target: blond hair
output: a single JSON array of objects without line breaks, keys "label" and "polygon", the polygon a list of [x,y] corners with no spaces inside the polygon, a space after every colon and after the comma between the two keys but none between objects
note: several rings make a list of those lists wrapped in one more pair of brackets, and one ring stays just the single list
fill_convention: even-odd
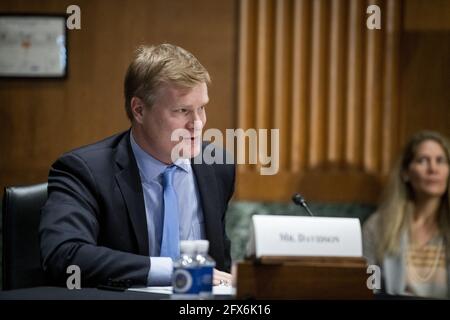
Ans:
[{"label": "blond hair", "polygon": [[156,46],[140,46],[137,50],[134,58],[127,70],[124,83],[125,107],[128,118],[133,121],[131,106],[131,98],[137,97],[144,101],[149,108],[154,104],[158,89],[163,84],[169,83],[186,88],[191,88],[203,82],[209,84],[211,80],[208,72],[200,63],[194,55],[182,48],[171,44],[161,44]]},{"label": "blond hair", "polygon": [[[403,179],[403,175],[413,160],[416,154],[418,146],[425,141],[431,140],[440,144],[443,149],[449,163],[450,160],[450,149],[448,140],[444,136],[432,131],[421,131],[412,136],[408,143],[406,144],[402,153],[392,171],[379,208],[380,218],[380,240],[377,244],[377,256],[380,260],[387,253],[399,253],[400,236],[403,231],[408,225],[414,209],[415,196],[414,191],[409,183]],[[441,205],[439,211],[438,222],[438,226],[442,235],[447,239],[450,234],[450,198],[449,177],[447,180],[447,188],[441,199]]]}]

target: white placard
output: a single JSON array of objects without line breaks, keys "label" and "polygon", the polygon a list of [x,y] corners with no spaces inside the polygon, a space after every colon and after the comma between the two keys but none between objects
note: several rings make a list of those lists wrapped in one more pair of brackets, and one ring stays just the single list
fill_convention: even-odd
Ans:
[{"label": "white placard", "polygon": [[312,217],[286,216],[270,215],[254,215],[252,218],[252,225],[247,254],[249,256],[255,255],[256,257],[267,256],[317,256],[340,257],[362,257],[362,247],[361,226],[358,218]]}]

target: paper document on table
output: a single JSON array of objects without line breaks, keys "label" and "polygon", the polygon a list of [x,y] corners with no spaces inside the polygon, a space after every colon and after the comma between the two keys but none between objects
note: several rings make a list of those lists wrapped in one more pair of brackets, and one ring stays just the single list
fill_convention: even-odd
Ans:
[{"label": "paper document on table", "polygon": [[131,291],[142,292],[152,293],[163,294],[168,294],[168,295],[172,294],[173,290],[172,291],[172,286],[155,286],[151,287],[134,288],[130,288],[127,290]]},{"label": "paper document on table", "polygon": [[[160,287],[154,286],[152,287],[135,288],[131,288],[127,289],[130,291],[143,292],[151,293],[164,294],[171,295],[173,292],[172,286],[162,286]],[[213,286],[213,294],[216,295],[235,295],[236,291],[236,289],[230,286]]]},{"label": "paper document on table", "polygon": [[213,286],[213,294],[216,295],[235,295],[236,293],[236,288],[229,286],[220,285],[218,286]]}]

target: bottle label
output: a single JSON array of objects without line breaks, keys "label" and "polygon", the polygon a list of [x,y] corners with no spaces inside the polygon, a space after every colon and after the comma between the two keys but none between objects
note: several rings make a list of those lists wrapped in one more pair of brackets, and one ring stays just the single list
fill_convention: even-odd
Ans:
[{"label": "bottle label", "polygon": [[199,294],[200,292],[201,283],[199,275],[199,269],[195,268],[175,268],[173,276],[173,292],[176,294]]},{"label": "bottle label", "polygon": [[200,275],[199,276],[199,277],[201,281],[201,287],[200,292],[203,293],[212,294],[213,282],[213,267],[211,266],[202,266],[199,270]]}]

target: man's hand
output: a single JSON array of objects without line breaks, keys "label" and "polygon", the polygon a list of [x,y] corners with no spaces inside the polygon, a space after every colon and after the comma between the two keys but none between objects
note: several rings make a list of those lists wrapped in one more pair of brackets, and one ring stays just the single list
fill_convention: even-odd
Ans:
[{"label": "man's hand", "polygon": [[216,269],[214,269],[213,276],[213,285],[220,285],[231,286],[232,284],[232,275],[228,273],[220,271]]}]

